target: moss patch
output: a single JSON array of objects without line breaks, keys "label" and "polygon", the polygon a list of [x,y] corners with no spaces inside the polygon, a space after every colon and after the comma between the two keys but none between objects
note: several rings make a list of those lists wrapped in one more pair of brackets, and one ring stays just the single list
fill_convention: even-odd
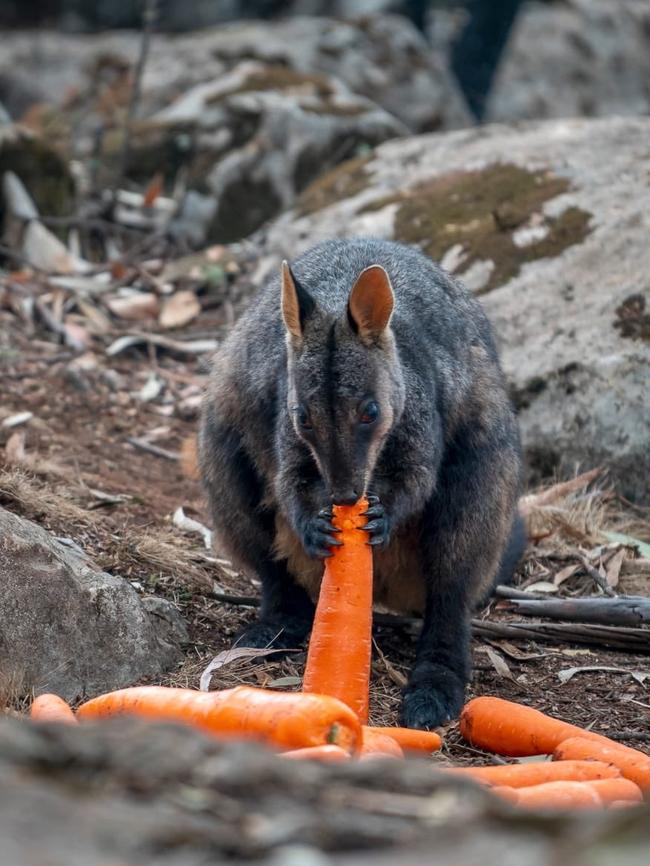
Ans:
[{"label": "moss patch", "polygon": [[352,197],[368,187],[370,180],[366,167],[371,158],[371,154],[366,154],[343,162],[335,168],[316,180],[304,189],[297,201],[295,209],[299,216],[311,214],[343,199]]},{"label": "moss patch", "polygon": [[307,90],[322,99],[328,99],[334,94],[330,83],[326,76],[315,73],[311,74],[299,72],[288,67],[280,65],[269,65],[262,70],[252,73],[245,78],[241,84],[223,92],[208,102],[218,102],[237,94],[251,92],[280,91],[302,89]]},{"label": "moss patch", "polygon": [[638,293],[629,296],[617,307],[614,327],[619,330],[621,336],[625,338],[640,339],[650,342],[650,310],[647,310],[646,297],[642,294]]},{"label": "moss patch", "polygon": [[[567,180],[545,171],[532,172],[510,164],[497,164],[480,171],[454,173],[435,179],[412,192],[402,193],[370,203],[364,210],[375,210],[394,203],[399,204],[395,219],[395,239],[406,243],[417,244],[433,259],[440,260],[449,249],[457,244],[462,247],[464,259],[455,272],[461,277],[473,263],[484,260],[493,261],[495,266],[480,293],[487,292],[514,277],[525,263],[542,258],[556,256],[570,246],[581,242],[588,235],[590,214],[576,207],[567,208],[558,218],[542,217],[541,212],[544,203],[565,192],[570,187]],[[546,231],[545,236],[524,246],[518,246],[513,237],[516,230],[525,226],[533,215],[537,215]]]},{"label": "moss patch", "polygon": [[[39,138],[17,132],[12,138],[0,139],[0,163],[3,171],[13,171],[21,180],[32,197],[40,214],[44,216],[66,216],[72,212],[74,205],[74,184],[64,159]],[[2,218],[3,205],[0,201],[0,221]]]}]

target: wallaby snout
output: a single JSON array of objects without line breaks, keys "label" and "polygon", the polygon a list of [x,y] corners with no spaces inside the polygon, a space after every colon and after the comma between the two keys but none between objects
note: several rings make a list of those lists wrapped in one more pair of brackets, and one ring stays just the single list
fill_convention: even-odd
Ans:
[{"label": "wallaby snout", "polygon": [[352,505],[357,502],[361,494],[350,488],[349,490],[336,491],[331,494],[332,502],[335,505]]}]

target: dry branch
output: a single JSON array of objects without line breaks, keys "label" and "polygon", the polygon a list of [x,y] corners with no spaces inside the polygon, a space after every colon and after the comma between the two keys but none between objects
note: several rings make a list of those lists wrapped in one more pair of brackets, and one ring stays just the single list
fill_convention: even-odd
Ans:
[{"label": "dry branch", "polygon": [[650,622],[650,599],[639,596],[624,596],[614,598],[542,599],[534,598],[522,599],[521,597],[508,599],[510,604],[518,614],[534,617],[543,617],[557,620],[618,626],[634,626]]},{"label": "dry branch", "polygon": [[[559,643],[576,643],[641,654],[650,653],[650,629],[627,627],[585,624],[510,622],[506,623],[473,619],[471,623],[473,636],[501,639],[540,641]],[[383,614],[375,614],[374,623],[390,627],[413,627],[421,624],[421,618]],[[238,596],[214,592],[209,595],[218,600],[241,606],[256,607],[260,604],[259,599],[251,596]]]}]

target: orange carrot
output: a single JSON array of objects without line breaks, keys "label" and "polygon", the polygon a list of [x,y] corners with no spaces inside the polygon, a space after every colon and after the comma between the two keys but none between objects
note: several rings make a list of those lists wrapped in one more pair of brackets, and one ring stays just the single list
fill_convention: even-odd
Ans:
[{"label": "orange carrot", "polygon": [[365,726],[362,730],[362,742],[360,752],[360,757],[363,758],[380,756],[398,758],[403,758],[404,754],[401,747],[397,741],[390,736],[376,732],[371,728]]},{"label": "orange carrot", "polygon": [[491,789],[493,793],[519,806],[530,808],[543,808],[561,809],[572,808],[598,808],[603,806],[603,802],[598,792],[592,788],[590,782],[555,781],[516,789],[499,786]]},{"label": "orange carrot", "polygon": [[608,805],[613,802],[626,800],[632,802],[639,802],[643,800],[643,795],[641,789],[633,782],[627,779],[621,777],[595,780],[591,780],[586,783],[594,790],[598,793],[604,803]]},{"label": "orange carrot", "polygon": [[618,768],[622,776],[638,785],[646,797],[650,796],[650,756],[646,755],[640,751],[604,738],[597,740],[586,738],[581,735],[577,737],[572,737],[561,742],[554,751],[553,755],[554,761],[577,760],[595,760],[604,761],[612,764]]},{"label": "orange carrot", "polygon": [[342,543],[326,561],[308,652],[303,682],[303,692],[326,694],[340,699],[356,713],[362,723],[367,723],[371,654],[372,602],[372,550],[368,543],[368,534],[362,529],[367,519],[362,514],[368,507],[368,500],[362,499],[352,506],[333,506],[333,525],[340,530],[337,537]]},{"label": "orange carrot", "polygon": [[46,693],[36,697],[31,706],[30,711],[30,716],[33,720],[52,722],[59,722],[67,724],[77,724],[77,720],[72,709],[67,702],[55,694]]},{"label": "orange carrot", "polygon": [[363,726],[364,736],[366,731],[382,734],[389,736],[397,742],[404,751],[410,751],[424,753],[431,753],[440,749],[442,744],[441,738],[436,732],[418,730],[399,727],[387,727]]},{"label": "orange carrot", "polygon": [[77,713],[79,719],[86,720],[122,714],[130,714],[191,724],[219,737],[262,740],[287,749],[334,744],[352,752],[361,741],[360,722],[350,708],[334,698],[322,695],[278,692],[243,686],[221,691],[201,692],[189,689],[143,686],[123,689],[94,698],[81,706]]},{"label": "orange carrot", "polygon": [[546,761],[542,762],[472,767],[448,768],[444,772],[465,776],[488,785],[507,786],[515,788],[526,787],[553,781],[583,781],[616,778],[621,778],[621,772],[612,764],[589,760],[573,760],[554,763]]},{"label": "orange carrot", "polygon": [[288,751],[281,753],[280,757],[286,758],[292,760],[298,760],[303,759],[327,762],[340,762],[349,760],[350,755],[346,750],[339,746],[333,745],[322,745],[302,748]]},{"label": "orange carrot", "polygon": [[552,718],[532,708],[494,697],[479,697],[468,702],[462,712],[460,720],[460,731],[463,737],[475,746],[496,753],[515,757],[542,754],[550,754],[563,740],[578,736],[590,739],[610,742],[606,738],[570,724]]}]

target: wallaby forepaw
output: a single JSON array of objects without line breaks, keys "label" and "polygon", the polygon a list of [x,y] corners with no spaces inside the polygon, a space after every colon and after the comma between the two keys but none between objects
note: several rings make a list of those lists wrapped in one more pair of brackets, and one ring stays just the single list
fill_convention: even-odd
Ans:
[{"label": "wallaby forepaw", "polygon": [[369,519],[364,528],[369,533],[370,538],[368,543],[372,546],[385,547],[388,543],[390,535],[390,526],[388,517],[382,504],[376,495],[369,494],[367,497],[369,503],[369,507],[363,514]]},{"label": "wallaby forepaw", "polygon": [[325,507],[320,510],[316,516],[305,520],[302,531],[302,544],[307,554],[313,558],[323,559],[332,556],[332,548],[343,544],[335,537],[339,531],[332,523],[332,508]]},{"label": "wallaby forepaw", "polygon": [[432,671],[424,678],[415,683],[409,683],[404,690],[401,714],[401,723],[404,727],[428,730],[447,723],[459,716],[464,702],[464,684],[453,672],[441,667],[438,672]]}]

